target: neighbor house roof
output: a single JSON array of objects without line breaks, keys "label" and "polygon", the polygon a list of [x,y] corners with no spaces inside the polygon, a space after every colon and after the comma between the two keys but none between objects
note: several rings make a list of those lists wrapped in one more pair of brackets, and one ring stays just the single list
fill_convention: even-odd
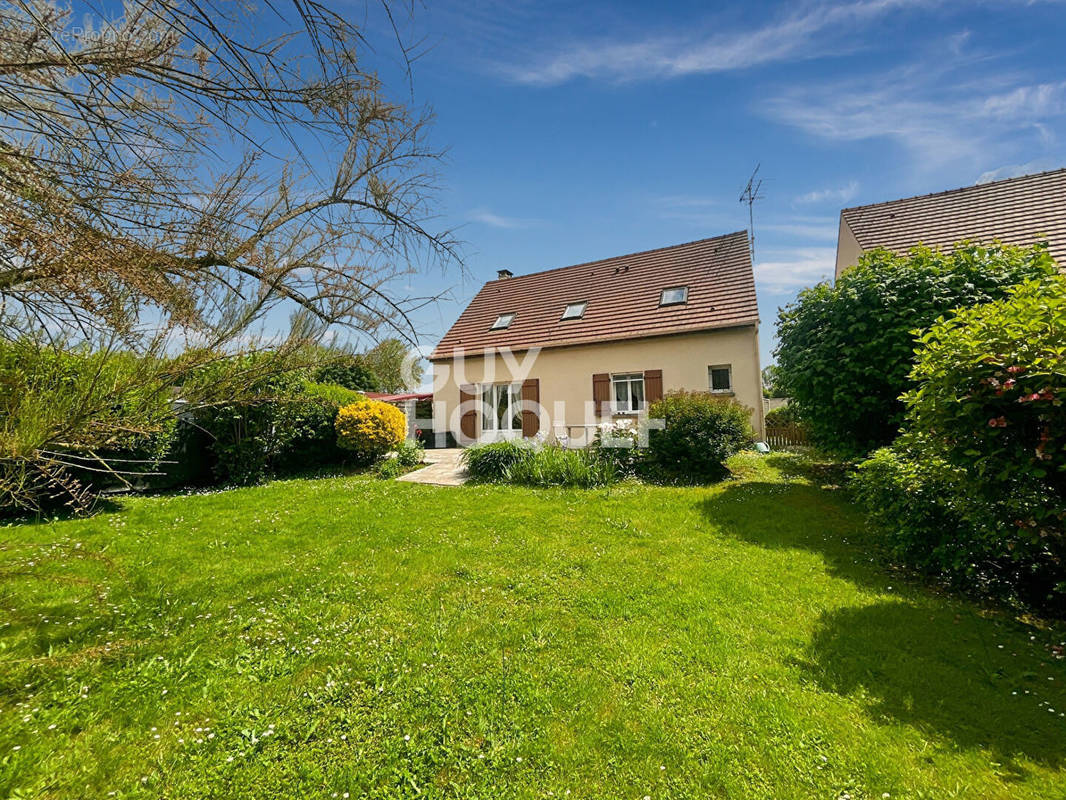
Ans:
[{"label": "neighbor house roof", "polygon": [[1042,239],[1048,240],[1050,253],[1060,265],[1066,266],[1066,168],[1052,171],[981,184],[954,190],[845,209],[840,214],[863,251],[881,247],[898,252],[905,252],[920,242],[932,246],[946,247],[962,240],[985,242],[996,240],[1015,245],[1030,245]]},{"label": "neighbor house roof", "polygon": [[[485,284],[431,354],[430,360],[449,359],[459,348],[469,355],[490,348],[526,349],[602,342],[755,324],[758,318],[754,280],[746,231],[722,236],[515,277],[504,277]],[[687,286],[687,302],[670,305],[660,305],[662,290]],[[567,304],[586,303],[582,317],[562,320]],[[508,328],[491,330],[498,317],[515,314]]]},{"label": "neighbor house roof", "polygon": [[390,403],[412,400],[421,400],[432,399],[433,393],[421,393],[417,392],[399,393],[388,393],[365,391],[362,394],[369,399]]}]

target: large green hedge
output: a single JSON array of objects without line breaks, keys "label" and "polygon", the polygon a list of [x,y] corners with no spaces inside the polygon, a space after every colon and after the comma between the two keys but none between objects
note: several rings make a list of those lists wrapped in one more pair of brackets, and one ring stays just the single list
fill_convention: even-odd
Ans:
[{"label": "large green hedge", "polygon": [[897,434],[905,412],[900,396],[915,385],[911,376],[917,329],[925,329],[950,311],[1002,298],[1014,284],[1054,273],[1055,267],[1044,245],[1027,248],[959,244],[949,253],[918,246],[904,257],[882,249],[865,254],[856,266],[844,272],[833,285],[824,283],[801,292],[796,302],[782,309],[778,317],[778,381],[799,414],[808,424],[816,444],[849,455],[864,454],[877,447],[889,444]]},{"label": "large green hedge", "polygon": [[855,485],[858,497],[887,534],[892,547],[905,561],[968,585],[976,584],[1033,604],[1066,611],[1066,404],[1066,277],[1054,276],[1017,286],[1006,299],[963,310],[939,322],[920,338],[921,348],[911,376],[918,386],[906,395],[906,431],[899,441],[860,465]]}]

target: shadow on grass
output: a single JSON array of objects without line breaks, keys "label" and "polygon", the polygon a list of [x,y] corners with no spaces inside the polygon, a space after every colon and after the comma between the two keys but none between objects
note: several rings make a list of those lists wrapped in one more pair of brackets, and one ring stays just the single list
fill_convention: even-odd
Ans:
[{"label": "shadow on grass", "polygon": [[862,515],[838,492],[826,491],[816,486],[796,483],[791,484],[746,481],[723,485],[721,490],[702,503],[702,512],[711,523],[731,535],[748,542],[776,549],[802,549],[822,554],[831,573],[857,584],[882,586],[886,583],[884,570],[878,567],[864,528]]},{"label": "shadow on grass", "polygon": [[824,490],[813,485],[747,482],[727,486],[703,503],[703,512],[722,532],[767,548],[804,550],[821,554],[829,574],[854,584],[883,590],[891,583],[901,599],[824,612],[800,667],[825,691],[857,698],[876,721],[903,723],[962,748],[988,748],[1009,772],[1020,773],[1016,761],[1024,758],[1056,768],[1066,763],[1066,719],[1057,715],[1066,711],[1066,667],[1049,653],[1050,635],[1032,630],[1006,618],[979,614],[977,609],[902,583],[898,574],[889,575],[875,555],[875,543],[866,537],[861,514],[838,492]]},{"label": "shadow on grass", "polygon": [[860,608],[849,608],[824,614],[809,647],[809,662],[802,665],[824,691],[861,697],[870,716],[880,721],[905,723],[933,736],[946,737],[961,748],[985,748],[994,753],[1007,770],[1019,774],[1018,759],[1025,758],[1052,767],[1061,767],[1066,756],[1066,719],[1057,715],[1066,709],[1065,669],[1049,659],[1043,646],[1029,640],[1017,626],[967,613],[957,614],[949,607],[920,606],[901,602],[886,602]]},{"label": "shadow on grass", "polygon": [[71,508],[67,506],[59,506],[38,512],[0,514],[0,526],[16,527],[22,525],[47,525],[51,523],[90,518],[96,516],[114,513],[123,510],[123,506],[119,499],[120,496],[102,496],[94,500],[89,508],[80,510]]},{"label": "shadow on grass", "polygon": [[791,478],[797,477],[805,479],[818,486],[825,488],[839,488],[845,484],[847,473],[851,467],[850,464],[822,456],[808,448],[800,452],[777,452],[765,455],[766,465],[779,470],[783,476]]}]

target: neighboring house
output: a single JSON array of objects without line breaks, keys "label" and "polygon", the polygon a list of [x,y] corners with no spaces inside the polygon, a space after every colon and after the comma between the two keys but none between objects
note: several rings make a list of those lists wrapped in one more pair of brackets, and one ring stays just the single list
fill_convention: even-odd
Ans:
[{"label": "neighboring house", "polygon": [[763,423],[758,337],[758,310],[747,233],[741,232],[679,245],[515,277],[505,270],[481,289],[429,357],[434,369],[434,431],[451,431],[460,443],[537,436],[578,444],[590,442],[594,427],[603,423],[633,419],[667,391],[678,389],[708,391],[731,397],[752,410],[754,427],[761,434]]},{"label": "neighboring house", "polygon": [[432,393],[405,392],[401,393],[388,393],[367,391],[362,393],[369,399],[388,403],[397,407],[404,413],[406,422],[406,439],[411,440],[415,439],[418,428],[417,423],[416,406],[419,401],[432,400]]},{"label": "neighboring house", "polygon": [[997,240],[1010,244],[1027,246],[1039,241],[1047,241],[1052,255],[1060,266],[1066,266],[1066,168],[1053,171],[1014,178],[938,193],[846,209],[841,212],[835,275],[856,263],[863,252],[879,247],[902,253],[920,243],[932,246],[949,247],[962,239],[985,243]]}]

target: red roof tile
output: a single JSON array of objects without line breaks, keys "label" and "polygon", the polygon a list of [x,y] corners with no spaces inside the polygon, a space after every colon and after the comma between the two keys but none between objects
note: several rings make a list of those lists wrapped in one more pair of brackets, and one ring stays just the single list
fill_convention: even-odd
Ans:
[{"label": "red roof tile", "polygon": [[988,242],[996,239],[1008,244],[1027,245],[1046,238],[1051,254],[1061,266],[1066,266],[1066,169],[1008,179],[949,191],[846,209],[840,213],[863,250],[881,247],[903,253],[920,242],[932,246],[947,247],[961,240]]},{"label": "red roof tile", "polygon": [[[430,360],[447,359],[459,348],[469,355],[490,348],[524,349],[591,343],[754,324],[758,321],[755,287],[746,231],[708,239],[515,277],[493,280],[485,284],[431,354]],[[661,290],[677,286],[688,286],[687,304],[663,307],[659,305]],[[561,320],[566,304],[587,301],[585,312],[581,319]],[[506,330],[489,330],[498,315],[514,312],[516,318]]]}]

